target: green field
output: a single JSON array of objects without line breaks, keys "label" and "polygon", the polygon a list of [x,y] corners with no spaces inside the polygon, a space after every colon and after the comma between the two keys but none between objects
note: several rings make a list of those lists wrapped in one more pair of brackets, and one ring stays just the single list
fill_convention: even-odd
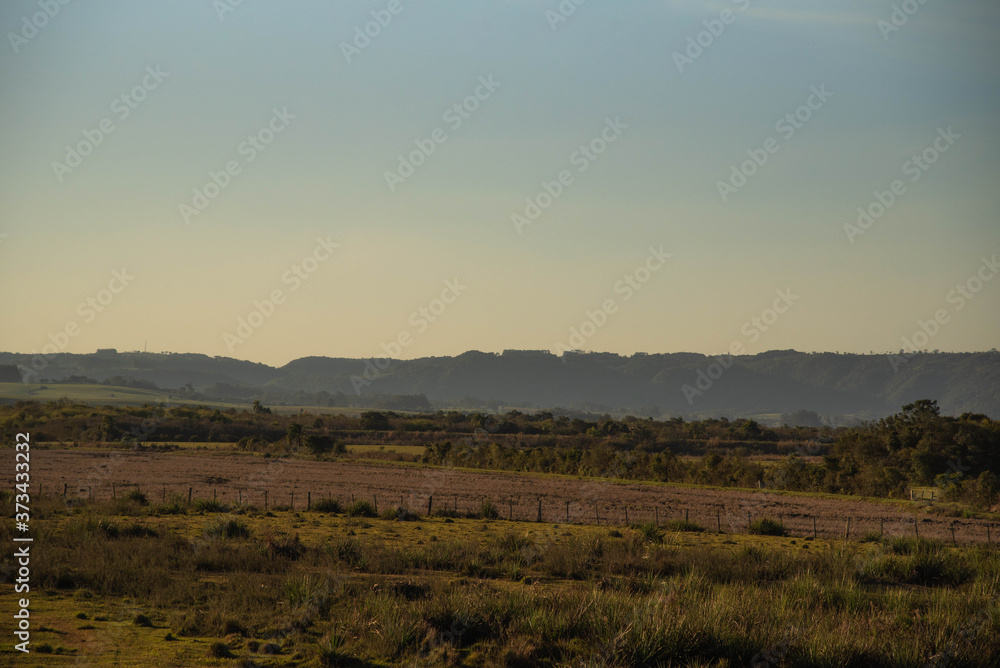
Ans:
[{"label": "green field", "polygon": [[147,403],[173,405],[182,405],[194,403],[211,407],[224,408],[247,408],[243,405],[214,401],[201,401],[193,402],[178,395],[171,395],[162,391],[89,384],[53,384],[49,385],[36,383],[0,383],[0,400],[35,401],[57,401],[64,398],[71,401],[97,405],[135,405]]}]

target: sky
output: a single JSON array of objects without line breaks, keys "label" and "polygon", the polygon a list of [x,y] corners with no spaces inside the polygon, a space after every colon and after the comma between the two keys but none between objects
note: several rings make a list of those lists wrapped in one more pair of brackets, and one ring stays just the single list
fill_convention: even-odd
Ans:
[{"label": "sky", "polygon": [[1000,79],[1000,5],[993,0],[851,0],[587,1],[557,0],[348,2],[237,0],[107,1],[7,0],[0,13],[0,351],[88,353],[98,348],[205,353],[279,365],[304,356],[413,358],[510,349],[725,353],[791,349],[804,351],[989,350],[1000,345]]}]

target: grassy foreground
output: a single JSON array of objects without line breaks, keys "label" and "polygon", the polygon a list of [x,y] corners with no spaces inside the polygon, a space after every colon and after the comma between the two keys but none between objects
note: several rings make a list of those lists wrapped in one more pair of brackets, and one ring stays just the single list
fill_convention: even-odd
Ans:
[{"label": "grassy foreground", "polygon": [[[211,500],[151,504],[138,493],[126,499],[67,507],[56,498],[35,503],[31,568],[32,654],[15,653],[7,637],[0,648],[0,665],[233,666],[801,666],[1000,666],[1000,550],[983,547],[955,548],[924,540],[867,537],[867,542],[816,541],[775,536],[715,534],[695,525],[604,527],[498,521],[488,504],[475,516],[418,517],[403,508],[377,515],[366,501],[348,507],[320,502],[310,511],[224,507]],[[15,596],[8,576],[0,597],[12,609]],[[11,545],[11,530],[7,522],[0,534]],[[0,505],[12,514],[10,497]]]}]

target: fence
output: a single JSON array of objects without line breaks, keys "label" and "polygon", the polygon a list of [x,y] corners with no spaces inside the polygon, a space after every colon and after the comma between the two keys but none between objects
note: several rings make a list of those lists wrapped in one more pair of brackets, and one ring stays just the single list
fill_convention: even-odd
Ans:
[{"label": "fence", "polygon": [[[360,499],[370,499],[374,508],[402,507],[433,514],[477,515],[486,501],[490,502],[497,520],[618,526],[647,523],[667,528],[676,519],[695,523],[705,530],[721,533],[747,533],[754,520],[765,518],[776,520],[782,524],[787,536],[795,538],[836,538],[845,539],[911,535],[917,537],[936,538],[958,544],[991,543],[997,524],[985,521],[951,520],[905,515],[878,515],[844,517],[831,521],[829,515],[816,515],[741,505],[709,504],[699,506],[690,504],[677,505],[657,504],[644,506],[538,497],[525,498],[458,495],[408,495],[394,490],[363,495],[350,493],[350,503]],[[142,492],[148,502],[173,500],[191,505],[210,498],[218,503],[269,510],[311,510],[314,502],[323,499],[334,499],[346,505],[347,496],[334,490],[284,491],[224,487],[221,495],[217,487],[198,487],[170,488],[163,486],[142,489],[137,484],[112,484],[101,488],[96,496],[92,487],[76,489],[73,496],[64,482],[61,496],[69,502],[105,498],[117,499],[132,490]]]}]

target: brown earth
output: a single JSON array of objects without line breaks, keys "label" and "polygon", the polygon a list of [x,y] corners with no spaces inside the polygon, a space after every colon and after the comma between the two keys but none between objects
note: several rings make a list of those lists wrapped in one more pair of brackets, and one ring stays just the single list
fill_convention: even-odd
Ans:
[{"label": "brown earth", "polygon": [[[154,503],[172,494],[205,498],[216,496],[223,502],[238,501],[264,506],[266,491],[268,504],[305,508],[310,493],[312,500],[332,496],[346,502],[354,498],[377,500],[379,507],[401,504],[426,513],[429,496],[433,495],[433,509],[454,508],[460,511],[477,510],[483,498],[492,499],[502,517],[536,520],[540,498],[544,521],[596,522],[618,524],[633,521],[681,519],[686,516],[710,530],[745,532],[749,519],[768,516],[782,519],[792,535],[809,537],[815,531],[819,537],[844,537],[849,519],[852,538],[872,531],[895,535],[918,535],[952,541],[953,537],[960,543],[983,542],[998,536],[997,523],[984,520],[944,517],[926,512],[923,506],[848,498],[808,497],[753,490],[733,490],[496,472],[473,472],[439,468],[360,462],[323,462],[295,459],[267,459],[250,454],[114,452],[33,448],[31,455],[31,492],[61,495],[65,486],[67,497],[109,498],[124,488],[138,486]],[[14,451],[5,449],[5,470],[13,471]]]}]

